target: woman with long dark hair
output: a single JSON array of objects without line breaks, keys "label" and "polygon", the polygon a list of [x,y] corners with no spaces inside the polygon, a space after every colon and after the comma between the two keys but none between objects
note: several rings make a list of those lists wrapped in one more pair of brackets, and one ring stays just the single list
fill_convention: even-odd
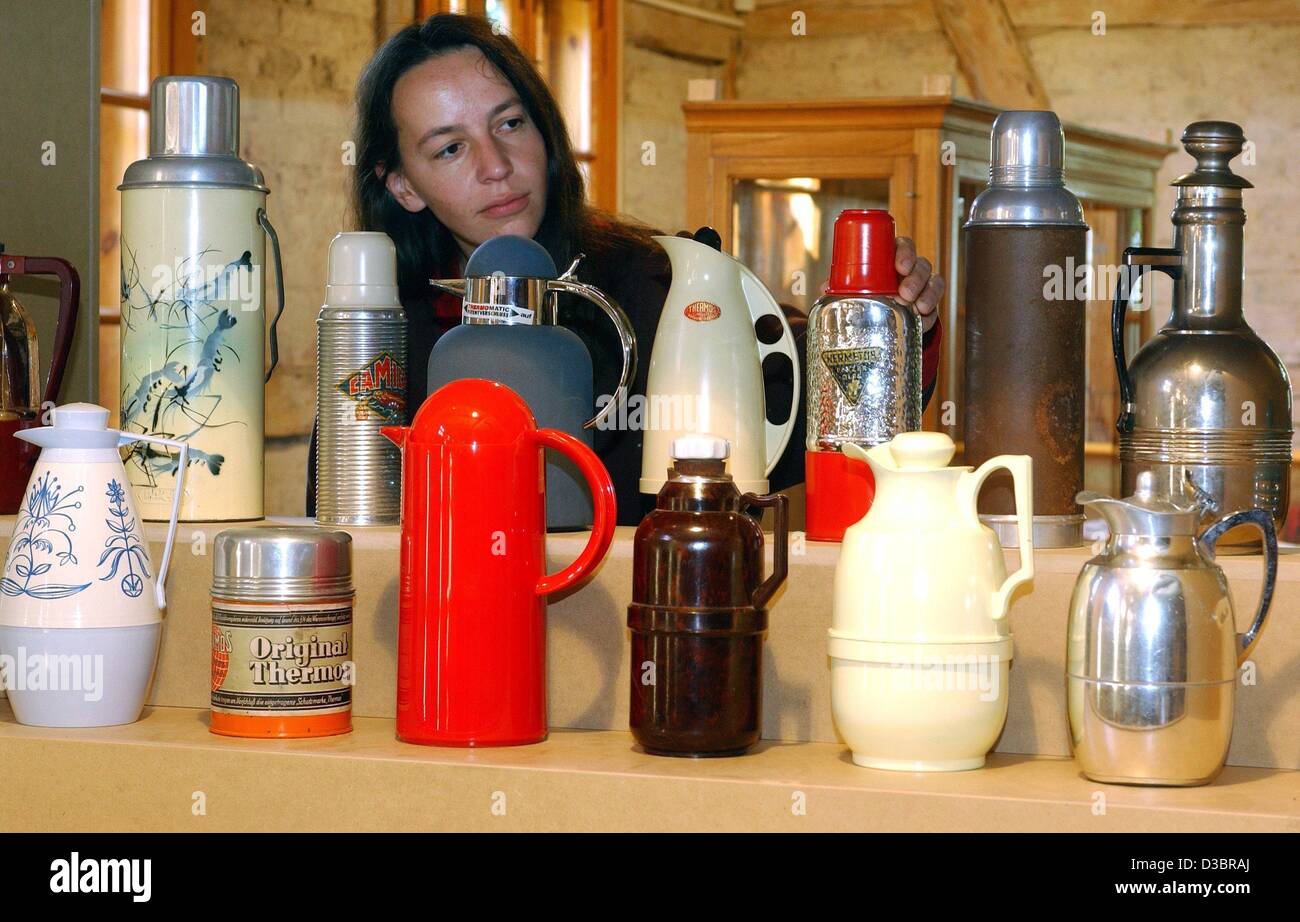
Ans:
[{"label": "woman with long dark hair", "polygon": [[[535,68],[508,36],[495,33],[486,19],[440,13],[394,34],[372,58],[359,81],[353,202],[359,229],[388,233],[397,247],[399,292],[409,318],[407,408],[412,417],[426,396],[428,358],[436,338],[460,322],[459,300],[432,290],[429,279],[460,277],[465,259],[482,241],[503,234],[520,234],[543,244],[558,267],[567,267],[577,253],[586,254],[577,278],[604,291],[622,306],[632,323],[641,361],[630,393],[643,395],[654,336],[671,277],[667,255],[650,237],[658,231],[602,213],[585,202],[583,180],[558,105]],[[596,431],[594,448],[611,473],[617,494],[620,524],[638,523],[647,502],[638,492],[642,441],[640,431]],[[595,310],[578,302],[561,305],[562,322],[582,337],[592,355],[597,393],[613,393],[622,360],[617,337]],[[944,284],[906,238],[900,238],[898,268],[905,276],[899,291],[904,300],[914,301],[930,329]],[[771,478],[774,490],[802,481],[803,435],[802,413],[789,447]],[[936,326],[926,336],[927,388],[938,364]],[[308,487],[308,515],[314,514],[314,439]],[[777,402],[782,382],[769,382]]]}]

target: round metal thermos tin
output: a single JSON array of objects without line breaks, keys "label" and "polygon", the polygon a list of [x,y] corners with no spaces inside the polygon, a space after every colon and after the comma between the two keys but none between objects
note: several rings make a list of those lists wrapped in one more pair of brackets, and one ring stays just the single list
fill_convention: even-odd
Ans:
[{"label": "round metal thermos tin", "polygon": [[351,731],[352,686],[354,681],[352,616],[354,592],[351,575],[351,536],[345,532],[306,527],[253,527],[223,530],[214,541],[214,570],[212,590],[211,732],[222,735],[261,738],[297,738],[335,735]]}]

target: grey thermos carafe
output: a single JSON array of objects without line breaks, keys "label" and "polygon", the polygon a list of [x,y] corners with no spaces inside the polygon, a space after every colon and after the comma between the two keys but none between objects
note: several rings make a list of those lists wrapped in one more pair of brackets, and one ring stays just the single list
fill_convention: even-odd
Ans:
[{"label": "grey thermos carafe", "polygon": [[[1058,117],[1050,111],[1010,111],[999,114],[992,128],[990,184],[974,201],[965,227],[965,345],[964,462],[975,467],[1000,454],[1028,455],[1034,460],[1033,537],[1036,548],[1081,545],[1084,515],[1074,497],[1083,487],[1085,401],[1086,297],[1076,297],[1075,270],[1086,265],[1087,228],[1080,203],[1063,184],[1064,136]],[[1017,543],[1011,476],[991,475],[979,498],[980,518],[997,532],[1004,547]]]},{"label": "grey thermos carafe", "polygon": [[407,318],[398,298],[395,245],[385,233],[353,232],[336,234],[329,248],[327,295],[317,320],[317,398],[316,515],[319,525],[358,526],[397,524],[400,519],[401,456],[399,450],[379,432],[382,426],[400,426],[407,422],[406,397]]},{"label": "grey thermos carafe", "polygon": [[[538,427],[561,430],[592,447],[591,429],[619,409],[636,369],[635,340],[629,320],[617,304],[595,288],[572,279],[578,260],[559,278],[547,250],[531,239],[506,234],[483,242],[467,260],[464,279],[433,281],[433,285],[463,297],[462,323],[437,339],[428,363],[428,392],[432,394],[448,382],[465,378],[482,378],[502,383],[520,395],[531,409]],[[563,291],[596,303],[614,323],[622,344],[622,371],[615,395],[592,417],[595,404],[592,359],[579,336],[558,324],[556,296]],[[592,500],[583,476],[572,462],[558,452],[546,451],[546,522],[548,530],[579,530],[592,526]]]},{"label": "grey thermos carafe", "polygon": [[[1124,490],[1133,490],[1141,473],[1150,471],[1158,489],[1173,496],[1189,491],[1188,482],[1208,494],[1221,510],[1266,509],[1280,531],[1288,509],[1292,435],[1292,393],[1286,369],[1275,353],[1247,324],[1242,309],[1244,211],[1241,197],[1251,183],[1232,172],[1228,162],[1240,153],[1246,140],[1240,127],[1230,122],[1207,121],[1190,124],[1181,136],[1184,147],[1196,160],[1196,169],[1173,181],[1178,193],[1173,215],[1174,247],[1127,249],[1113,307],[1112,338],[1123,406],[1117,423]],[[1122,336],[1129,297],[1128,272],[1133,265],[1163,272],[1174,278],[1172,311],[1164,327],[1127,363]],[[1244,528],[1223,539],[1226,546],[1259,546],[1258,536]]]}]

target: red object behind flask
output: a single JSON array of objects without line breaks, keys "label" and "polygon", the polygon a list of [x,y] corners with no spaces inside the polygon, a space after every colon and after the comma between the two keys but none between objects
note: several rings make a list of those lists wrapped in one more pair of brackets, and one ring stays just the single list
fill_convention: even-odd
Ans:
[{"label": "red object behind flask", "polygon": [[849,458],[840,451],[807,451],[805,459],[806,491],[806,513],[805,534],[808,539],[822,541],[841,541],[846,529],[863,518],[869,509],[874,496],[874,479],[867,465]]},{"label": "red object behind flask", "polygon": [[[400,604],[398,647],[397,734],[405,742],[452,746],[518,745],[540,741],[546,737],[545,596],[574,585],[591,573],[609,548],[617,515],[612,481],[597,457],[577,439],[556,430],[538,429],[526,403],[504,384],[464,378],[447,384],[425,400],[410,427],[385,427],[384,434],[403,449]],[[585,476],[594,497],[594,524],[590,539],[573,564],[554,574],[545,574],[544,447],[566,454]]]},{"label": "red object behind flask", "polygon": [[886,209],[848,209],[841,212],[834,225],[830,278],[826,290],[827,295],[851,295],[856,294],[897,295],[899,279],[895,266],[896,234],[894,218]]}]

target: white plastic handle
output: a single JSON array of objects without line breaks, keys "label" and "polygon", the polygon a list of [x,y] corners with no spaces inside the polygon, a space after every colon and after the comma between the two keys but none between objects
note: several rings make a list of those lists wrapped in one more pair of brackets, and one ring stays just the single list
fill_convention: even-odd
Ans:
[{"label": "white plastic handle", "polygon": [[119,432],[119,447],[140,441],[179,449],[179,462],[173,501],[169,523],[169,528],[160,565],[155,584],[157,606],[161,610],[166,608],[165,593],[165,583],[178,523],[178,516],[184,481],[188,466],[188,446],[186,442],[149,435]]},{"label": "white plastic handle", "polygon": [[782,328],[782,336],[776,343],[769,345],[757,340],[760,364],[767,355],[778,352],[787,356],[791,362],[793,380],[792,399],[787,420],[778,426],[768,421],[764,406],[765,444],[767,451],[765,476],[769,475],[787,447],[796,423],[796,418],[801,396],[801,372],[793,334],[779,304],[758,277],[742,263],[737,261],[741,271],[742,289],[752,321],[755,325],[762,316],[772,315],[778,319]]},{"label": "white plastic handle", "polygon": [[1011,595],[1016,587],[1033,579],[1034,569],[1032,521],[1033,512],[1032,503],[1033,492],[1032,457],[1016,455],[1001,455],[991,458],[974,471],[962,473],[959,484],[961,506],[968,511],[972,521],[979,525],[977,502],[979,492],[986,478],[997,469],[1006,469],[1013,475],[1015,510],[1019,542],[1020,566],[992,595],[992,615],[995,621],[1007,616]]}]

